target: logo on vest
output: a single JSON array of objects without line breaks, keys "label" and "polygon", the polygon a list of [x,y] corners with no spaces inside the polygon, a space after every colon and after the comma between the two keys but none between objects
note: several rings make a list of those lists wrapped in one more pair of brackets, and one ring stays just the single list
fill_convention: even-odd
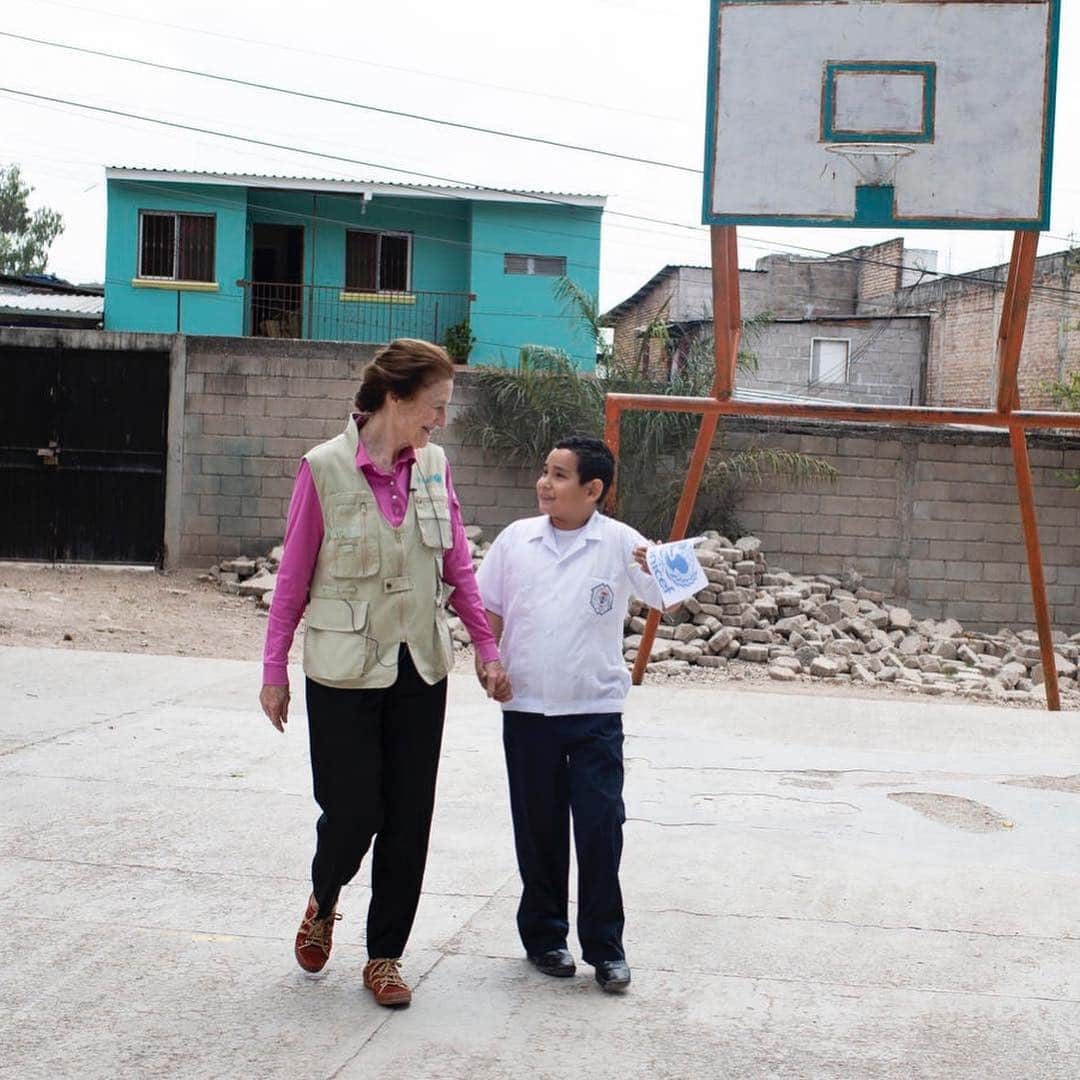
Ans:
[{"label": "logo on vest", "polygon": [[431,484],[441,485],[443,481],[443,475],[440,473],[434,473],[428,476],[423,475],[423,473],[418,473],[420,482],[426,485]]}]

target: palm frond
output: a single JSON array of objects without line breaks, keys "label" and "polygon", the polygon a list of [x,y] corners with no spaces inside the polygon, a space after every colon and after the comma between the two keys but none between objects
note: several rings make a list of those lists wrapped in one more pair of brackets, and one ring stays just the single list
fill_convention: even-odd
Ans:
[{"label": "palm frond", "polygon": [[[517,369],[476,368],[476,402],[459,420],[466,440],[515,463],[538,465],[558,440],[574,433],[601,436],[604,425],[604,404],[607,393],[656,394],[698,397],[710,396],[715,370],[711,336],[694,341],[685,364],[670,380],[649,379],[632,360],[612,357],[595,376],[580,374],[566,353],[538,346],[523,347]],[[654,410],[624,412],[621,423],[618,511],[622,517],[655,536],[667,532],[683,488],[686,470],[702,419],[699,415]],[[735,509],[739,492],[748,484],[760,483],[767,474],[786,477],[800,483],[831,482],[838,474],[825,460],[757,444],[728,454],[720,444],[709,455],[695,512],[694,527],[736,528]],[[595,300],[566,277],[556,283],[556,294],[598,335]],[[746,322],[751,339],[771,317],[764,314]],[[750,352],[740,354],[740,367],[757,363]]]}]

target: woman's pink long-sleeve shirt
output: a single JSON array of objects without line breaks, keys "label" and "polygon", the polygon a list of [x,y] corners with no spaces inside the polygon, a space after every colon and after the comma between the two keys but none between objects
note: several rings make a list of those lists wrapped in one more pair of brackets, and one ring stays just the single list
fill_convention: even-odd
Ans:
[{"label": "woman's pink long-sleeve shirt", "polygon": [[[264,685],[288,685],[287,663],[289,650],[308,599],[308,593],[324,533],[324,517],[307,460],[302,460],[296,478],[287,519],[283,553],[269,617],[264,650]],[[475,578],[469,546],[447,463],[446,482],[450,505],[453,545],[443,556],[443,579],[455,589],[450,602],[471,636],[478,654],[483,663],[500,659],[498,649],[489,626]],[[408,507],[409,484],[416,453],[408,448],[395,461],[392,473],[385,473],[372,462],[361,439],[356,458],[357,467],[363,471],[384,519],[393,527],[401,525]]]}]

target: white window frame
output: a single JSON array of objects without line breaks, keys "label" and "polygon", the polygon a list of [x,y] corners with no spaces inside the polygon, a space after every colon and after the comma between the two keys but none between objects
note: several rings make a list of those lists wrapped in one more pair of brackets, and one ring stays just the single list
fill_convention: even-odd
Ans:
[{"label": "white window frame", "polygon": [[[851,339],[832,337],[812,337],[810,345],[809,372],[809,384],[825,386],[836,385],[846,385],[850,380],[851,346]],[[845,346],[845,354],[843,372],[843,377],[838,379],[822,380],[820,370],[815,372],[815,353],[817,345],[824,342],[834,344],[841,344]],[[821,358],[817,358],[819,366]]]},{"label": "white window frame", "polygon": [[[140,209],[138,213],[137,266],[136,279],[148,281],[181,281],[178,275],[180,244],[180,218],[187,216],[209,217],[214,221],[213,232],[215,271],[214,276],[201,283],[210,284],[216,281],[216,260],[217,254],[216,231],[216,214],[206,214],[183,211]],[[168,276],[150,275],[143,272],[143,264],[144,250],[143,243],[145,219],[150,216],[157,217],[171,217],[174,221],[174,236],[172,266],[172,274]]]},{"label": "white window frame", "polygon": [[[413,234],[409,232],[356,228],[347,228],[346,233],[362,233],[376,236],[375,268],[376,272],[376,281],[375,294],[401,295],[412,293],[413,246]],[[404,290],[383,290],[381,283],[381,250],[383,237],[392,237],[406,239],[406,282]],[[367,291],[349,286],[347,280],[343,291],[350,294],[360,294]],[[348,240],[346,236],[346,277],[348,272],[347,251]]]},{"label": "white window frame", "polygon": [[[531,276],[562,277],[566,276],[568,257],[561,255],[544,255],[507,252],[504,255],[504,276]],[[562,272],[553,274],[538,273],[536,269],[536,260],[562,260]],[[506,269],[506,261],[511,258],[526,260],[526,269],[521,272],[513,271]]]}]

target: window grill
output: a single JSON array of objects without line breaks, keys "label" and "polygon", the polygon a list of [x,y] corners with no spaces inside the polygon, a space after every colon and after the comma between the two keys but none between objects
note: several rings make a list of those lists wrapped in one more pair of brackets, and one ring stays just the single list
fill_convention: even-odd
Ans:
[{"label": "window grill", "polygon": [[216,217],[212,215],[141,211],[138,277],[153,279],[210,282],[215,281],[215,249]]},{"label": "window grill", "polygon": [[504,257],[504,275],[552,276],[561,277],[566,276],[567,259],[562,256],[552,256],[506,253]]},{"label": "window grill", "polygon": [[345,287],[347,291],[362,292],[409,292],[410,285],[411,236],[407,234],[348,230],[346,236]]}]

